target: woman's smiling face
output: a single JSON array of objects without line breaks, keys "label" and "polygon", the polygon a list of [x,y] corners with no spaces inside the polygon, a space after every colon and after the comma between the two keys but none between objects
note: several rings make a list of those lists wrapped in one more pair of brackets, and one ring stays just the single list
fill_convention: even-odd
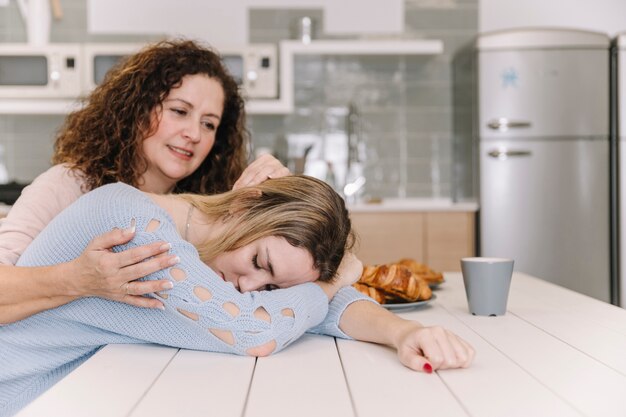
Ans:
[{"label": "woman's smiling face", "polygon": [[226,281],[231,283],[241,292],[277,288],[286,288],[298,284],[315,281],[319,276],[319,272],[313,266],[313,259],[310,253],[305,249],[292,246],[285,238],[272,236],[259,239],[247,245],[233,251],[222,253],[207,264]]},{"label": "woman's smiling face", "polygon": [[216,134],[222,115],[224,103],[224,91],[218,81],[203,74],[183,76],[181,86],[172,89],[164,99],[161,107],[153,111],[152,120],[153,124],[158,124],[155,133],[143,141],[143,152],[148,161],[148,170],[143,174],[140,188],[144,191],[162,193],[171,191],[177,182],[192,174],[200,166],[211,150],[215,142]]}]

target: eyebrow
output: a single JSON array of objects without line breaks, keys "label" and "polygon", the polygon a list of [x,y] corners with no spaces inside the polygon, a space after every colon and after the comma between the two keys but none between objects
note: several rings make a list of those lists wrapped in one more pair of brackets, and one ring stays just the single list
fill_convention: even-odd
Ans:
[{"label": "eyebrow", "polygon": [[274,277],[275,276],[274,271],[270,258],[269,250],[266,246],[266,256],[269,272],[270,270],[270,274]]},{"label": "eyebrow", "polygon": [[[194,108],[194,105],[190,102],[186,100],[179,98],[168,98],[163,101],[163,102],[172,101],[179,101],[183,103],[192,108]],[[218,121],[221,120],[220,116],[214,113],[207,113],[203,115],[205,116],[212,117],[217,119]]]}]

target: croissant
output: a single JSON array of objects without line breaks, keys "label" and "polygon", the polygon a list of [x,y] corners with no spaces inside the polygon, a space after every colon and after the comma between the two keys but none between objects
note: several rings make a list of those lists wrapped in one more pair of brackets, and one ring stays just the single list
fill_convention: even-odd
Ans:
[{"label": "croissant", "polygon": [[415,260],[407,258],[403,258],[396,263],[399,265],[403,265],[407,267],[415,274],[419,276],[425,280],[430,284],[434,284],[443,282],[444,278],[442,273],[434,271],[424,264],[416,262]]},{"label": "croissant", "polygon": [[402,265],[391,264],[387,265],[366,266],[358,282],[383,291],[385,294],[386,298],[399,298],[405,301],[413,302],[419,300],[426,300],[431,298],[432,292],[427,283],[418,276],[412,273],[410,269]]},{"label": "croissant", "polygon": [[382,291],[364,284],[357,283],[353,283],[353,287],[358,291],[368,296],[376,301],[380,304],[385,304],[386,300],[384,293]]}]

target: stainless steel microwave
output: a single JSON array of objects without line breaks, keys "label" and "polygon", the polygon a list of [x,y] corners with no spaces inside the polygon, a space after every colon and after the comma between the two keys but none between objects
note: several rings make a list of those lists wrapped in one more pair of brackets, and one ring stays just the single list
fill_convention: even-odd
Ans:
[{"label": "stainless steel microwave", "polygon": [[0,98],[77,98],[81,92],[81,49],[79,44],[50,44],[42,47],[23,44],[0,44]]},{"label": "stainless steel microwave", "polygon": [[[252,44],[233,47],[218,47],[217,49],[222,56],[223,61],[241,88],[245,97],[252,99],[260,98],[267,99],[276,98],[278,94],[278,75],[277,46],[270,44]],[[83,56],[85,72],[83,93],[87,94],[104,79],[106,72],[121,59],[141,49],[145,45],[137,44],[118,43],[120,44],[84,44],[83,49]]]}]

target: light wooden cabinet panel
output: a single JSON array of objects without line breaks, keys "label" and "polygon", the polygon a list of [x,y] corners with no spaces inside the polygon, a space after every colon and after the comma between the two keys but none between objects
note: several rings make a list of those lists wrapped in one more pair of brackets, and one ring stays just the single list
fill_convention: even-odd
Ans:
[{"label": "light wooden cabinet panel", "polygon": [[475,212],[352,212],[351,216],[353,227],[359,239],[356,249],[357,256],[366,264],[375,264],[392,262],[404,257],[408,257],[427,264],[432,268],[439,271],[460,271],[460,264],[459,260],[463,257],[475,255]]},{"label": "light wooden cabinet panel", "polygon": [[435,270],[444,271],[460,271],[460,259],[464,257],[474,256],[475,252],[475,230],[474,223],[475,213],[461,212],[447,212],[443,213],[427,213],[427,224],[425,236],[425,262]]},{"label": "light wooden cabinet panel", "polygon": [[368,212],[364,213],[351,213],[351,220],[358,237],[356,254],[364,264],[376,264],[396,261],[402,257],[410,257],[416,259],[421,259],[424,252],[424,213],[417,212],[401,213],[378,212],[374,213]]}]

